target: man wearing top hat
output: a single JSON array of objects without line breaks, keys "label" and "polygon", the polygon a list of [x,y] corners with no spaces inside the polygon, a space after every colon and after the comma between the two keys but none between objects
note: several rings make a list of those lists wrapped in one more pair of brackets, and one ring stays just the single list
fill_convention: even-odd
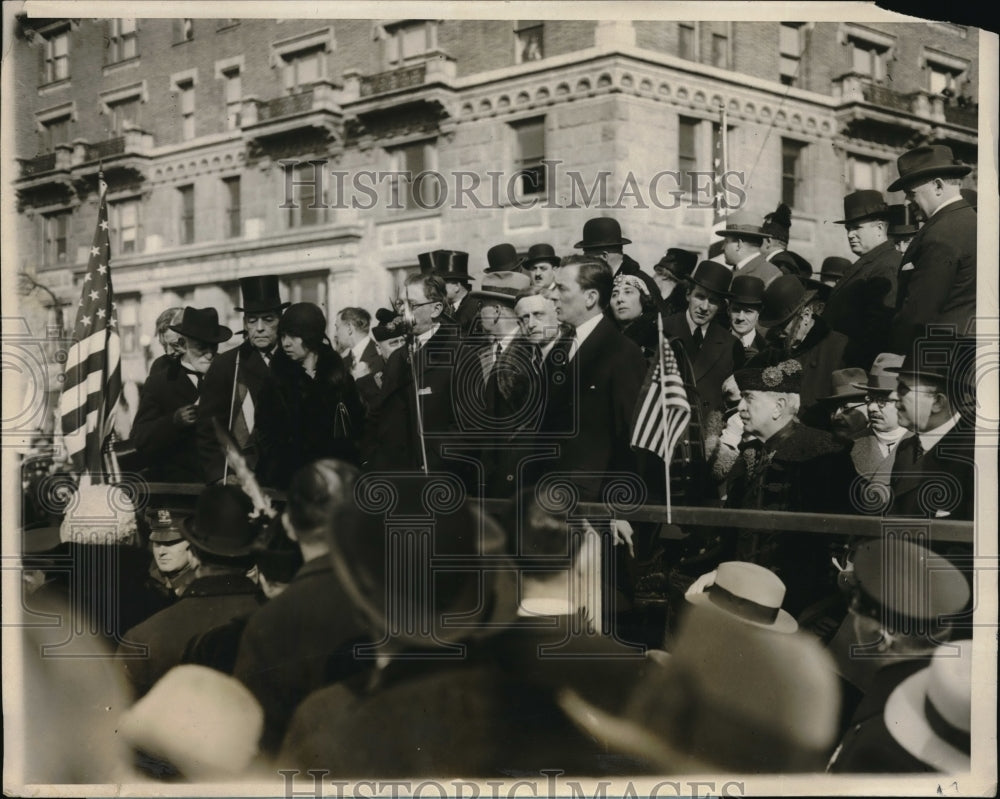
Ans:
[{"label": "man wearing top hat", "polygon": [[899,157],[897,163],[900,177],[889,186],[889,191],[904,190],[908,202],[920,208],[927,220],[903,255],[895,315],[892,322],[891,342],[893,351],[906,355],[927,323],[953,324],[955,335],[973,335],[976,309],[977,248],[977,214],[961,194],[961,178],[971,171],[970,167],[957,163],[950,148],[943,145],[931,145],[910,150]]},{"label": "man wearing top hat", "polygon": [[776,266],[785,274],[796,274],[803,277],[811,277],[813,269],[810,263],[800,255],[787,248],[790,234],[791,218],[791,211],[787,204],[781,202],[774,212],[766,215],[761,229],[764,236],[761,248],[761,252],[767,260]]},{"label": "man wearing top hat", "polygon": [[624,246],[632,242],[623,236],[618,221],[610,217],[599,217],[588,220],[584,225],[582,239],[573,245],[575,249],[581,249],[584,254],[602,257],[609,265],[615,278],[624,273],[637,277],[645,283],[650,294],[659,302],[660,294],[655,280],[643,271],[638,263],[622,250]]},{"label": "man wearing top hat", "polygon": [[897,252],[904,254],[912,240],[920,228],[913,206],[905,203],[889,205],[888,230],[888,236]]},{"label": "man wearing top hat", "polygon": [[832,328],[848,337],[849,342],[845,355],[846,365],[868,369],[878,353],[886,350],[892,313],[895,306],[900,256],[888,237],[889,209],[880,191],[860,190],[847,195],[844,199],[845,218],[836,222],[844,225],[851,250],[858,257],[837,283],[826,302],[823,318]]},{"label": "man wearing top hat", "polygon": [[733,275],[749,275],[761,278],[767,286],[782,274],[781,270],[765,258],[761,251],[764,235],[762,228],[753,222],[751,215],[741,211],[730,214],[726,221],[726,227],[714,234],[723,237],[723,256],[726,264],[732,267]]},{"label": "man wearing top hat", "polygon": [[278,344],[278,323],[282,312],[290,303],[280,301],[278,277],[263,275],[239,280],[244,305],[235,309],[243,313],[245,340],[241,345],[217,357],[205,377],[198,411],[197,436],[205,482],[221,481],[228,473],[224,455],[213,428],[213,418],[231,434],[260,481],[267,486],[282,486],[289,476],[279,473],[275,442],[283,440],[284,419],[262,418],[254,411],[264,401],[268,407],[278,407],[276,377],[270,368],[274,359],[287,360],[287,356]]},{"label": "man wearing top hat", "polygon": [[457,325],[463,338],[473,335],[478,331],[478,306],[470,296],[471,286],[471,279],[468,273],[468,253],[454,250],[436,250],[418,255],[421,274],[434,274],[444,280],[448,304],[445,310],[445,316],[450,318]]},{"label": "man wearing top hat", "polygon": [[547,288],[551,286],[553,279],[553,270],[559,266],[560,258],[556,256],[553,247],[546,243],[530,245],[527,255],[521,263],[520,268],[531,280],[532,285]]},{"label": "man wearing top hat", "polygon": [[171,360],[162,368],[152,372],[144,387],[131,433],[131,440],[149,465],[149,480],[167,482],[201,483],[205,480],[199,455],[196,428],[199,402],[205,377],[215,359],[219,343],[229,340],[233,334],[229,328],[219,324],[216,308],[197,309],[186,307],[179,323],[170,325],[171,330],[186,340],[186,347],[179,360]]},{"label": "man wearing top hat", "polygon": [[687,308],[687,283],[697,263],[697,253],[679,248],[669,248],[659,262],[653,267],[654,279],[660,291],[665,315],[680,312]]}]

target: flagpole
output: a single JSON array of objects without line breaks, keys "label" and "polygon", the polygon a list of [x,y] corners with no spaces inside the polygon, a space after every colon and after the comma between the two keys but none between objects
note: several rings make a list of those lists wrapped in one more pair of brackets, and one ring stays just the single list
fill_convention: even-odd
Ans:
[{"label": "flagpole", "polygon": [[[99,417],[100,433],[103,444],[104,465],[108,484],[116,484],[121,482],[121,472],[114,446],[117,439],[117,435],[114,430],[114,421],[117,414],[118,397],[109,409],[106,417],[103,413]],[[103,163],[99,162],[98,182],[99,188],[99,206],[104,205],[108,187],[103,174]],[[110,273],[110,242],[109,240],[106,266],[108,270],[107,281],[109,299],[113,294],[113,286]],[[109,363],[106,357],[102,366],[102,385],[107,385],[109,381]],[[111,328],[105,328],[105,340],[104,350],[108,350],[111,333]]]},{"label": "flagpole", "polygon": [[422,469],[425,476],[428,476],[428,469],[426,449],[422,417],[422,407],[420,399],[420,389],[417,379],[417,372],[415,364],[415,360],[417,352],[416,341],[416,337],[412,335],[409,345],[409,363],[416,405],[415,408],[416,414],[417,430],[421,449]]},{"label": "flagpole", "polygon": [[[238,371],[239,373],[241,351],[238,347],[237,350],[231,396],[229,417],[227,427],[228,432],[232,432],[233,419],[235,410],[235,402],[237,391]],[[225,484],[228,477],[229,459],[224,459],[224,469],[222,482]]]},{"label": "flagpole", "polygon": [[661,411],[661,428],[663,439],[665,486],[665,493],[667,512],[667,524],[672,523],[671,492],[669,469],[670,455],[667,445],[667,419],[666,396],[664,352],[664,335],[662,313],[657,312],[658,341],[659,376]]},{"label": "flagpole", "polygon": [[[722,157],[722,164],[723,186],[725,183],[725,176],[728,172],[728,134],[727,109],[724,104],[720,106],[721,112],[721,128],[720,132]],[[728,219],[728,205],[725,200],[724,189],[723,190],[721,200],[724,221]]]}]

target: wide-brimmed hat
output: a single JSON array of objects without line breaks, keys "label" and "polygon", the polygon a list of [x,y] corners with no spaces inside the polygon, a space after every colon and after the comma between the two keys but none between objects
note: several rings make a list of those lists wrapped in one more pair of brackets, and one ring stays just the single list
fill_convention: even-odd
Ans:
[{"label": "wide-brimmed hat", "polygon": [[865,383],[854,383],[854,387],[866,391],[891,392],[896,390],[898,378],[896,371],[888,371],[892,369],[897,369],[903,364],[904,356],[893,353],[880,353],[875,359],[868,373],[868,377]]},{"label": "wide-brimmed hat", "polygon": [[940,772],[957,774],[969,771],[971,761],[972,667],[973,643],[970,639],[942,644],[936,649],[929,665],[901,682],[890,695],[883,710],[885,726],[894,740],[911,755]]},{"label": "wide-brimmed hat", "polygon": [[697,285],[713,293],[727,297],[733,277],[732,270],[725,265],[712,261],[703,261],[697,265],[689,280],[692,284]]},{"label": "wide-brimmed hat", "polygon": [[469,281],[471,279],[468,273],[468,253],[454,250],[441,249],[418,254],[418,259],[421,274],[434,274],[444,279]]},{"label": "wide-brimmed hat", "polygon": [[971,172],[971,167],[956,162],[951,148],[945,145],[927,145],[910,150],[898,157],[897,162],[899,178],[889,185],[888,191],[893,192],[901,190],[927,179],[938,177],[961,177]]},{"label": "wide-brimmed hat", "polygon": [[517,251],[513,244],[506,243],[502,243],[489,248],[487,252],[487,258],[488,266],[484,271],[485,273],[496,272],[509,272],[516,271],[521,265],[521,258],[517,255]]},{"label": "wide-brimmed hat", "polygon": [[762,309],[758,322],[764,327],[775,327],[785,324],[813,299],[818,292],[814,289],[807,289],[797,275],[781,275],[772,281],[766,288],[764,293]]},{"label": "wide-brimmed hat", "polygon": [[722,562],[703,584],[704,589],[686,594],[685,599],[692,604],[709,604],[749,624],[783,633],[792,633],[798,629],[797,621],[788,612],[781,609],[787,587],[773,572],[756,564],[738,561]]},{"label": "wide-brimmed hat", "polygon": [[216,556],[238,558],[260,551],[266,546],[270,533],[264,524],[252,519],[253,506],[249,497],[239,487],[228,485],[212,485],[205,488],[199,495],[194,515],[186,518],[182,526],[182,534],[195,548]]},{"label": "wide-brimmed hat", "polygon": [[380,342],[405,335],[410,330],[403,317],[391,309],[379,308],[375,314],[378,324],[371,328],[371,334],[375,341]]},{"label": "wide-brimmed hat", "polygon": [[909,237],[915,235],[919,230],[919,226],[911,205],[907,203],[889,205],[889,214],[888,218],[889,224],[887,232],[889,236]]},{"label": "wide-brimmed hat", "polygon": [[886,219],[889,214],[889,208],[881,192],[874,190],[859,190],[844,196],[844,220],[835,220],[835,224],[848,224],[869,219]]},{"label": "wide-brimmed hat", "polygon": [[240,278],[239,283],[243,300],[243,307],[235,307],[236,311],[244,313],[259,313],[284,310],[290,303],[280,301],[280,286],[278,278],[272,275],[261,275],[252,277]]},{"label": "wide-brimmed hat", "polygon": [[609,217],[590,218],[583,226],[583,239],[572,246],[577,249],[586,249],[609,246],[616,247],[632,243],[630,239],[624,238],[621,234],[621,228],[619,223],[616,219]]},{"label": "wide-brimmed hat", "polygon": [[791,216],[791,210],[788,205],[784,203],[780,203],[774,212],[765,215],[761,228],[765,236],[775,238],[787,244],[790,236]]},{"label": "wide-brimmed hat", "polygon": [[145,519],[150,531],[148,541],[158,543],[174,543],[184,540],[182,528],[183,524],[183,516],[176,511],[168,508],[147,509]]},{"label": "wide-brimmed hat", "polygon": [[715,235],[730,238],[754,239],[762,241],[765,235],[760,225],[755,222],[755,218],[746,212],[741,211],[728,215],[725,228],[715,231]]},{"label": "wide-brimmed hat", "polygon": [[748,306],[758,307],[762,305],[765,288],[765,284],[762,279],[752,275],[736,275],[732,280],[729,290],[729,296],[731,303]]},{"label": "wide-brimmed hat", "polygon": [[836,256],[825,257],[822,265],[820,273],[821,278],[827,277],[842,278],[851,264],[850,259]]},{"label": "wide-brimmed hat", "polygon": [[687,280],[695,269],[698,258],[698,253],[678,248],[669,248],[664,256],[653,267],[653,272],[666,271],[679,281]]},{"label": "wide-brimmed hat", "polygon": [[684,774],[821,772],[837,733],[840,704],[839,686],[832,658],[816,640],[802,633],[780,634],[751,625],[706,603],[691,606],[682,621],[670,657],[660,667],[647,669],[626,703],[619,711],[603,709],[571,689],[564,689],[556,696],[561,708],[582,731],[616,751],[641,759],[661,773]]},{"label": "wide-brimmed hat", "polygon": [[479,289],[470,292],[471,297],[481,300],[491,300],[498,301],[511,307],[515,305],[517,295],[531,287],[531,281],[529,277],[521,272],[508,271],[500,272],[486,272],[482,277]]},{"label": "wide-brimmed hat", "polygon": [[218,323],[218,311],[214,308],[195,309],[189,306],[184,309],[180,324],[168,325],[170,329],[184,336],[204,343],[217,344],[229,340],[233,335],[233,331],[229,328]]},{"label": "wide-brimmed hat", "polygon": [[858,388],[857,384],[867,381],[867,374],[864,369],[856,367],[850,367],[845,369],[833,370],[831,376],[832,393],[828,396],[816,398],[820,401],[831,403],[840,403],[846,400],[855,399],[862,399],[866,393],[865,388]]},{"label": "wide-brimmed hat", "polygon": [[558,267],[561,260],[555,253],[554,249],[551,245],[544,243],[530,245],[527,255],[521,262],[521,268],[526,268],[540,262],[548,262],[554,267]]},{"label": "wide-brimmed hat", "polygon": [[795,359],[789,359],[772,366],[762,367],[749,367],[736,370],[733,375],[740,392],[753,391],[797,394],[801,392],[802,367],[799,361]]}]

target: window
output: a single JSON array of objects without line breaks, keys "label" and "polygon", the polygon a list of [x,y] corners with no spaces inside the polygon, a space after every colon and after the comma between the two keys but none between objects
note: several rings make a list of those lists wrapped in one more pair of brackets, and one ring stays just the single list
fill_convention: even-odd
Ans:
[{"label": "window", "polygon": [[227,129],[232,130],[240,127],[241,123],[242,93],[242,80],[239,66],[235,66],[222,71],[222,75],[225,82],[224,91],[226,110]]},{"label": "window", "polygon": [[544,39],[543,34],[544,26],[542,21],[521,21],[515,29],[516,64],[544,59]]},{"label": "window", "polygon": [[139,300],[134,297],[124,297],[118,296],[116,300],[117,304],[118,328],[121,344],[121,352],[126,353],[132,353],[137,351],[139,346],[139,334],[138,315]]},{"label": "window", "polygon": [[289,279],[285,296],[293,303],[309,302],[316,305],[325,310],[326,306],[326,299],[327,277],[323,274],[301,276]]},{"label": "window", "polygon": [[680,175],[680,186],[685,187],[690,185],[690,179],[686,176],[691,172],[696,171],[698,167],[697,148],[697,134],[700,120],[680,117],[678,127],[678,142],[677,146],[678,162],[678,171]]},{"label": "window", "polygon": [[110,33],[108,45],[108,63],[114,63],[137,57],[138,53],[137,40],[137,24],[134,18],[127,19],[115,19],[110,21]]},{"label": "window", "polygon": [[112,254],[117,253],[125,254],[139,252],[141,236],[140,212],[138,200],[126,200],[113,203],[109,206],[112,244]]},{"label": "window", "polygon": [[316,47],[284,56],[284,86],[287,93],[295,93],[309,88],[312,84],[325,77],[325,53],[322,47]]},{"label": "window", "polygon": [[780,24],[779,35],[780,67],[780,82],[787,86],[800,86],[800,79],[801,55],[804,49],[804,41],[805,23],[799,22],[784,22]]},{"label": "window", "polygon": [[852,71],[876,81],[882,81],[885,77],[885,51],[867,42],[852,41]]},{"label": "window", "polygon": [[888,161],[857,155],[849,155],[847,161],[847,181],[849,190],[853,191],[864,190],[871,190],[884,191],[888,183],[887,177],[888,173]]},{"label": "window", "polygon": [[193,185],[179,186],[177,190],[179,201],[179,243],[183,245],[193,243],[195,239],[195,214],[194,191]]},{"label": "window", "polygon": [[678,23],[678,56],[688,60],[697,60],[697,32],[696,23]]},{"label": "window", "polygon": [[436,162],[436,144],[432,141],[413,143],[387,149],[390,156],[391,170],[407,174],[392,183],[391,205],[395,206],[402,205],[405,209],[431,208],[438,204],[440,188],[439,182],[432,178],[420,178],[421,173],[434,169]]},{"label": "window", "polygon": [[719,68],[729,69],[729,39],[727,35],[720,33],[712,33],[712,65]]},{"label": "window", "polygon": [[407,61],[420,57],[437,48],[436,31],[436,23],[428,20],[407,20],[384,26],[383,51],[384,66],[388,68],[401,65]]},{"label": "window", "polygon": [[546,174],[543,160],[545,156],[545,119],[541,118],[517,123],[513,126],[516,135],[514,165],[515,169],[519,174],[518,189],[522,195],[544,194],[546,190]]},{"label": "window", "polygon": [[241,214],[241,195],[240,176],[223,179],[225,210],[225,234],[227,238],[240,237],[242,233]]},{"label": "window", "polygon": [[42,79],[42,83],[49,83],[69,78],[69,30],[64,30],[45,38],[44,65]]},{"label": "window", "polygon": [[803,196],[803,168],[804,152],[807,146],[803,143],[783,138],[781,142],[782,150],[782,201],[792,208],[802,208]]},{"label": "window", "polygon": [[55,146],[61,144],[67,144],[70,140],[70,129],[71,115],[67,115],[47,120],[42,123],[42,149],[47,152],[54,150]]},{"label": "window", "polygon": [[44,220],[44,256],[46,264],[57,264],[66,262],[68,255],[68,234],[71,215],[70,211],[61,211],[45,215]]},{"label": "window", "polygon": [[[323,161],[315,163],[306,163],[292,169],[291,190],[291,202],[286,201],[282,206],[288,208],[287,227],[292,228],[324,224],[327,220],[327,209],[324,183],[321,174]],[[287,192],[290,183],[284,182],[283,189]],[[282,174],[282,180],[287,181],[287,174]]]},{"label": "window", "polygon": [[181,133],[183,141],[195,138],[195,85],[193,80],[185,80],[176,84],[176,89],[179,96],[179,102],[181,121]]},{"label": "window", "polygon": [[127,128],[138,127],[138,122],[140,99],[137,95],[107,104],[110,121],[109,126],[113,135],[118,136],[122,135]]}]

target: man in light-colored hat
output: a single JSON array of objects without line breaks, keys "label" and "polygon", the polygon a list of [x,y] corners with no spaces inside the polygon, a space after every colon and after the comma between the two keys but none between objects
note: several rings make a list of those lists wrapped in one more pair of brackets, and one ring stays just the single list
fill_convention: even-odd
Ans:
[{"label": "man in light-colored hat", "polygon": [[826,302],[823,317],[832,329],[847,336],[849,341],[845,356],[846,365],[868,369],[876,354],[887,348],[890,321],[895,305],[900,256],[888,238],[889,210],[881,193],[873,190],[859,190],[844,197],[844,219],[836,222],[844,225],[851,250],[858,258],[835,285]]},{"label": "man in light-colored hat", "polygon": [[900,177],[888,187],[889,191],[904,191],[907,201],[919,207],[928,218],[903,255],[896,312],[892,322],[891,350],[906,355],[925,325],[932,323],[951,324],[956,335],[972,335],[976,308],[977,252],[977,213],[961,195],[962,178],[972,169],[955,161],[951,148],[943,145],[929,145],[911,150],[898,157],[897,164]]},{"label": "man in light-colored hat", "polygon": [[747,624],[780,633],[794,633],[799,629],[795,619],[781,607],[786,593],[786,587],[779,577],[769,570],[756,564],[737,561],[722,562],[715,570],[699,577],[686,592],[685,598],[691,605],[709,605]]},{"label": "man in light-colored hat", "polygon": [[765,237],[763,230],[748,213],[740,211],[732,214],[726,219],[726,227],[715,234],[724,238],[723,256],[727,265],[732,267],[734,275],[749,275],[758,277],[768,285],[782,274],[781,270],[768,261],[761,252],[761,245]]}]

